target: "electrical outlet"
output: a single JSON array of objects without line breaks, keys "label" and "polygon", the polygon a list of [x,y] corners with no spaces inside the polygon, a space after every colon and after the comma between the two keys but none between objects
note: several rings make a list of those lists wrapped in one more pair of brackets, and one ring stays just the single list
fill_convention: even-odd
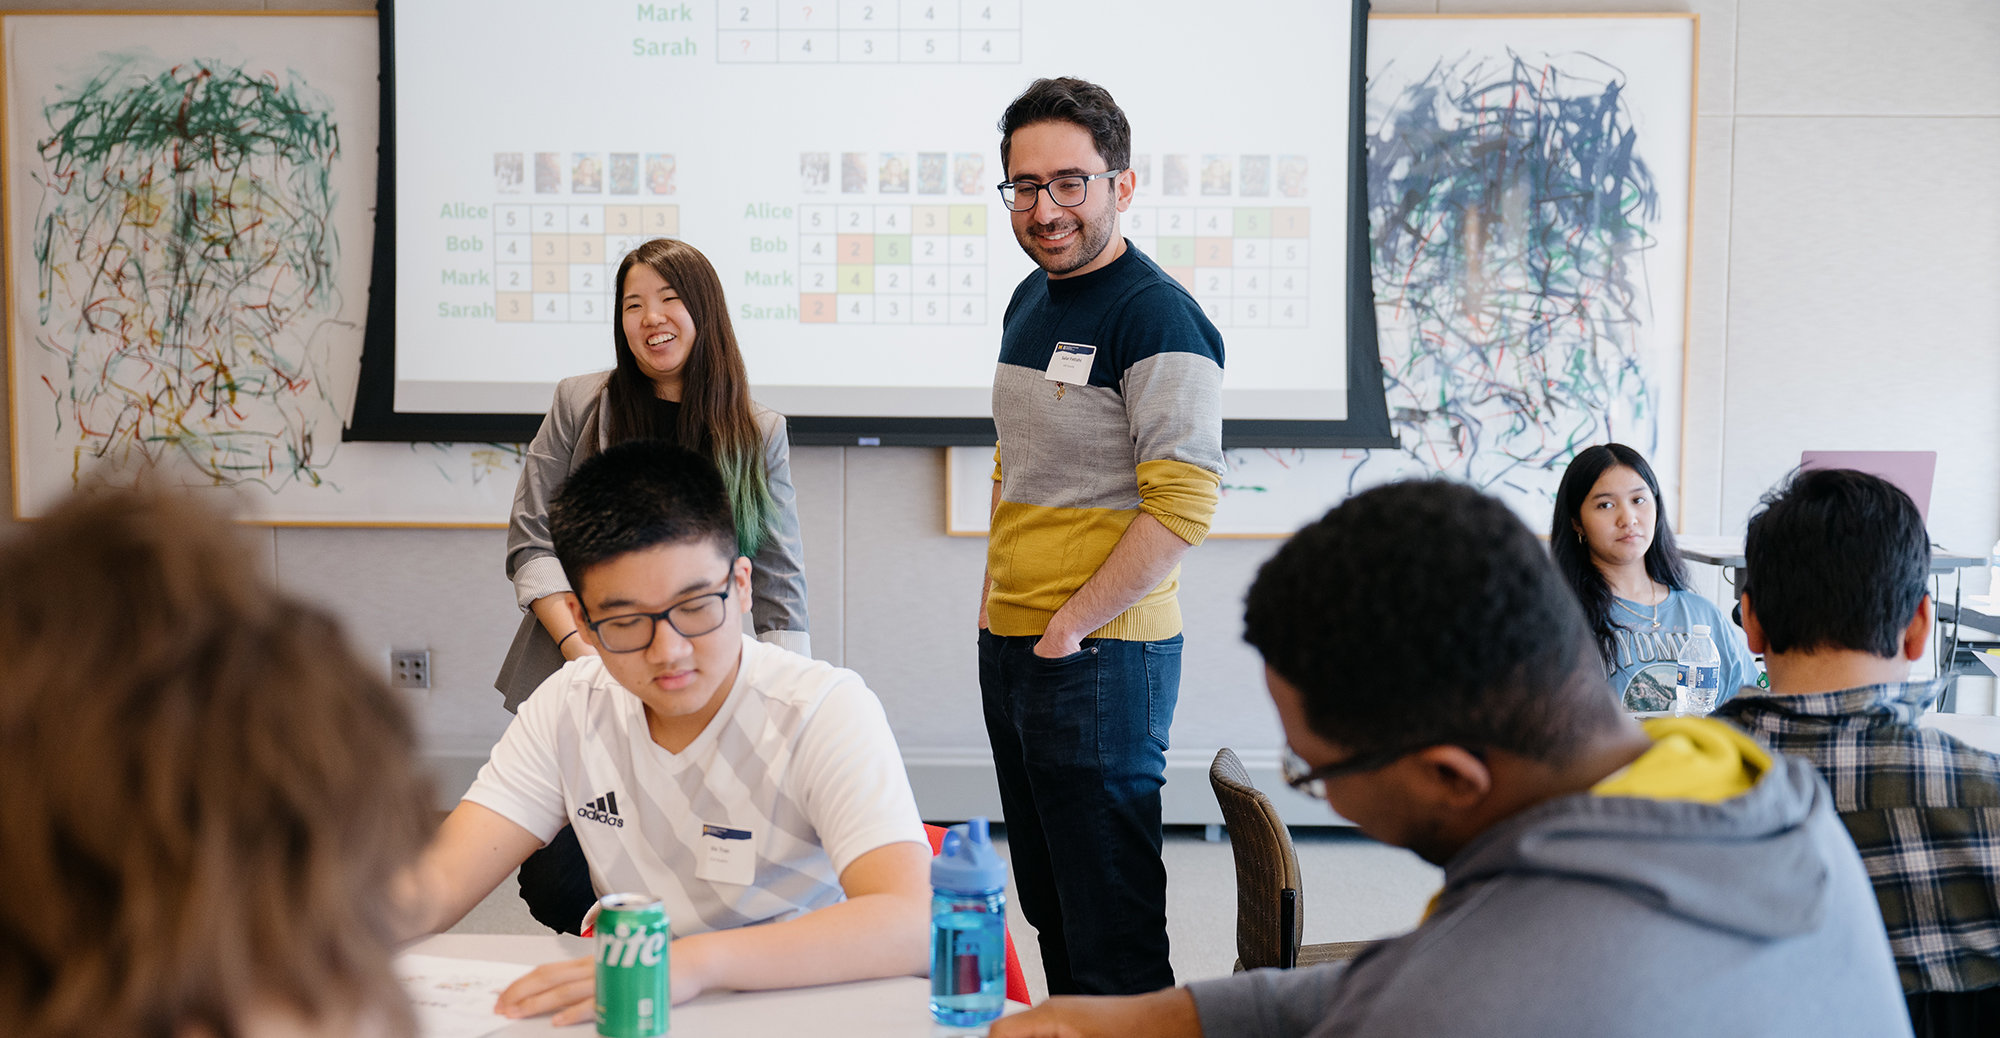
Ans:
[{"label": "electrical outlet", "polygon": [[390,653],[390,683],[392,687],[422,689],[430,687],[430,652],[426,649],[392,649]]}]

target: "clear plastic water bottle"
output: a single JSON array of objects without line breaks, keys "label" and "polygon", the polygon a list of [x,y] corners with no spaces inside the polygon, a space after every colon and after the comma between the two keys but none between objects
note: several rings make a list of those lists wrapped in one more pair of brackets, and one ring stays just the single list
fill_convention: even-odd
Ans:
[{"label": "clear plastic water bottle", "polygon": [[948,830],[940,854],[933,859],[931,874],[933,889],[931,939],[932,950],[930,1010],[936,1022],[951,1026],[973,1026],[999,1018],[1005,1001],[1006,898],[1007,867],[991,843],[987,818],[977,817]]},{"label": "clear plastic water bottle", "polygon": [[1677,716],[1704,716],[1712,712],[1718,702],[1721,680],[1721,663],[1719,651],[1707,625],[1690,625],[1691,635],[1676,658],[1677,680],[1675,712]]}]

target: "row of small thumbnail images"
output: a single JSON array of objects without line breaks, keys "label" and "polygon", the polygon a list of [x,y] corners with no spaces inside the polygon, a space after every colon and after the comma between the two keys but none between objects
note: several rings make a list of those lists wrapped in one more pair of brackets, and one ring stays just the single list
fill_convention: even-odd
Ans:
[{"label": "row of small thumbnail images", "polygon": [[[920,195],[947,195],[947,162],[951,171],[949,186],[961,195],[974,196],[991,192],[998,177],[989,176],[983,152],[916,152],[876,152],[802,152],[800,158],[800,187],[806,194],[829,193],[832,188],[835,154],[839,157],[839,193],[844,194],[908,194],[913,190]],[[1303,155],[1241,154],[1166,154],[1157,156],[1142,153],[1131,156],[1129,167],[1142,194],[1155,191],[1156,156],[1159,194],[1170,197],[1226,197],[1306,199],[1310,159]]]},{"label": "row of small thumbnail images", "polygon": [[[807,195],[833,192],[836,155],[838,160],[840,194],[896,194],[985,196],[994,189],[983,152],[801,152],[798,188]],[[527,193],[532,173],[532,193],[544,195],[641,195],[676,195],[678,166],[675,154],[620,152],[554,152],[499,152],[494,155],[494,191],[502,196]],[[1168,197],[1305,198],[1309,159],[1299,155],[1170,154],[1158,156],[1159,194]],[[1154,189],[1155,156],[1140,154],[1130,159],[1140,192],[1149,193]]]}]

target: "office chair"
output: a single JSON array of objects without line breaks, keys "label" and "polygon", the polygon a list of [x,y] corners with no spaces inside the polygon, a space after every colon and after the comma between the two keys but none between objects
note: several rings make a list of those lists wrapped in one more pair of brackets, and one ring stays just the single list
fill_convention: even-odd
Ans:
[{"label": "office chair", "polygon": [[1299,865],[1289,833],[1268,797],[1255,788],[1240,760],[1230,748],[1219,750],[1210,769],[1210,779],[1229,833],[1238,886],[1237,944],[1239,956],[1234,968],[1239,971],[1264,967],[1286,968],[1352,958],[1374,942],[1335,942],[1302,946],[1303,902]]}]

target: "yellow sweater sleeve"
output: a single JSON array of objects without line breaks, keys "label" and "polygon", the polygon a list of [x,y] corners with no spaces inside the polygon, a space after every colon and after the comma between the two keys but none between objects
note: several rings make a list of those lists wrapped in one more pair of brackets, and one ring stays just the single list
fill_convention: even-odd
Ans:
[{"label": "yellow sweater sleeve", "polygon": [[1138,463],[1136,470],[1141,501],[1140,508],[1190,545],[1199,545],[1208,535],[1219,499],[1220,475],[1200,466],[1173,460],[1152,460]]}]

